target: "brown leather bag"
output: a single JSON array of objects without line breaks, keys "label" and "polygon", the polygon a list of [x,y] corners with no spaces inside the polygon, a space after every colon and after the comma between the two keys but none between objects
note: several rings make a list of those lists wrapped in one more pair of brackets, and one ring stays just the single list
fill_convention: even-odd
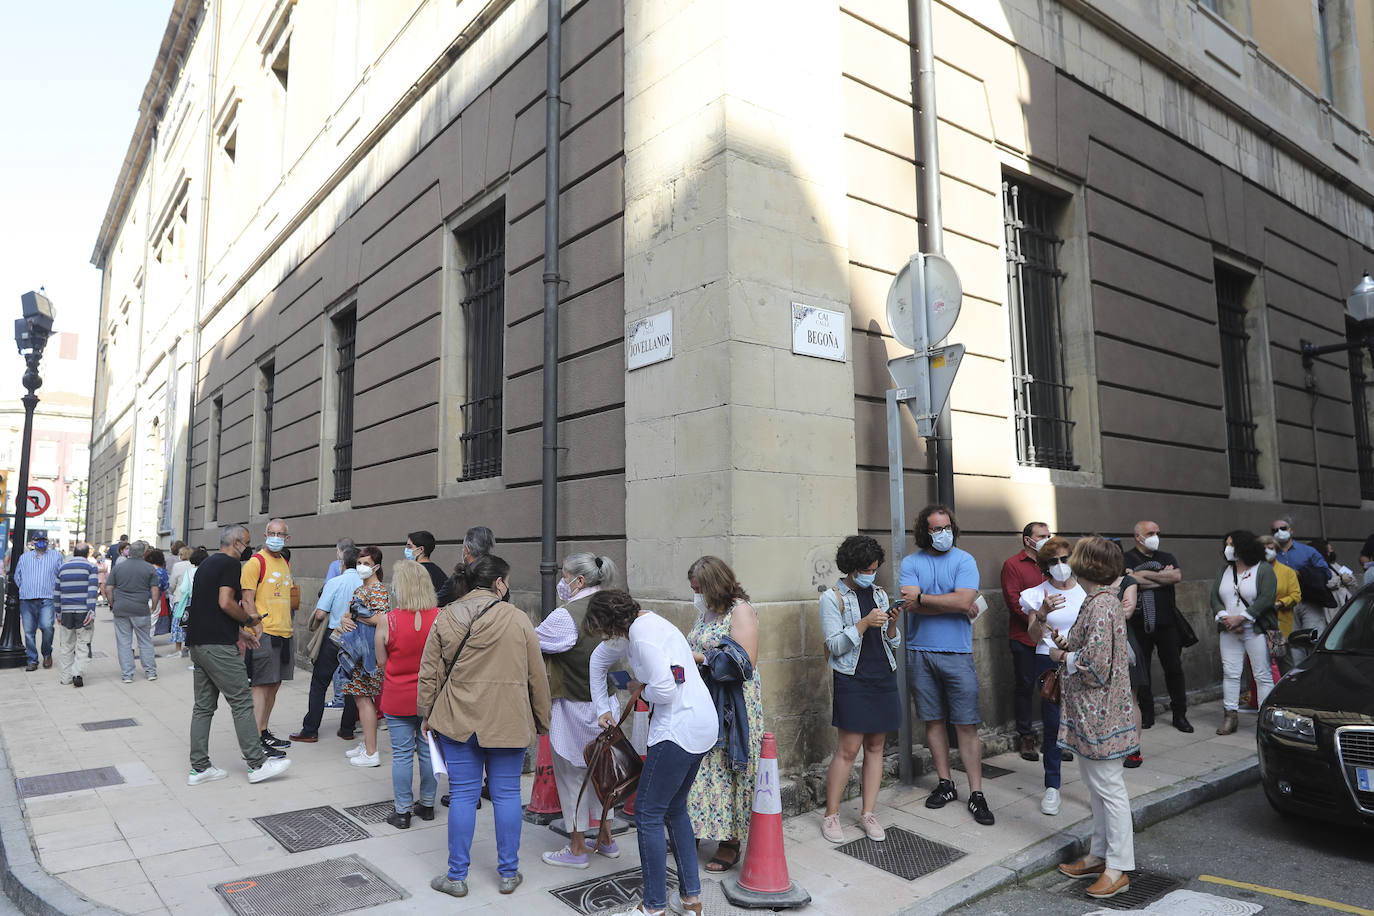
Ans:
[{"label": "brown leather bag", "polygon": [[1062,667],[1056,667],[1042,673],[1038,678],[1041,700],[1059,705],[1061,701],[1061,686],[1060,682]]},{"label": "brown leather bag", "polygon": [[618,722],[605,728],[597,737],[584,748],[584,759],[588,770],[576,802],[579,806],[589,781],[602,805],[601,821],[606,822],[609,810],[622,805],[625,800],[636,791],[642,768],[642,762],[638,752],[625,735],[621,728],[638,701],[643,688],[641,684],[632,691]]}]

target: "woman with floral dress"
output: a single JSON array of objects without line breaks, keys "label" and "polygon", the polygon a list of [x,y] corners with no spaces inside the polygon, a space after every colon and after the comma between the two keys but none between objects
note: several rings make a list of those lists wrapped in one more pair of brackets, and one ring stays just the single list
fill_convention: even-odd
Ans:
[{"label": "woman with floral dress", "polygon": [[355,629],[360,626],[368,627],[364,638],[356,639],[355,644],[360,648],[359,661],[343,685],[344,695],[354,696],[364,733],[364,742],[346,753],[352,765],[362,767],[380,767],[380,756],[377,745],[378,719],[377,699],[382,692],[383,676],[377,665],[373,630],[391,609],[390,593],[382,581],[382,551],[374,545],[361,549],[355,569],[364,584],[354,592],[349,611],[339,623],[345,640],[350,640]]},{"label": "woman with floral dress", "polygon": [[728,740],[705,754],[688,798],[688,807],[696,838],[718,840],[718,848],[705,869],[717,873],[729,870],[739,859],[741,843],[747,840],[763,731],[762,689],[758,666],[758,621],[747,595],[731,568],[720,558],[705,555],[694,562],[687,572],[698,616],[687,638],[699,666],[707,663],[706,655],[728,637],[746,652],[753,668],[751,677],[742,684],[748,724],[747,761],[743,766],[732,765]]}]

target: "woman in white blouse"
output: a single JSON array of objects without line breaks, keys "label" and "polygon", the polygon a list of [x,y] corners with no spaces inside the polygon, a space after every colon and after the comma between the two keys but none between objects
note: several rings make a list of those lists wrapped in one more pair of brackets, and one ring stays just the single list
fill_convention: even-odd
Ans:
[{"label": "woman in white blouse", "polygon": [[[1055,645],[1050,633],[1067,634],[1076,620],[1086,596],[1068,564],[1073,545],[1068,539],[1056,536],[1044,543],[1037,554],[1037,563],[1048,578],[1045,582],[1021,592],[1019,601],[1029,618],[1028,633],[1036,642],[1036,678],[1056,667],[1048,652]],[[1042,698],[1042,754],[1045,790],[1041,807],[1042,813],[1053,816],[1060,812],[1061,763],[1066,754],[1059,746],[1060,707]]]},{"label": "woman in white blouse", "polygon": [[1265,545],[1257,536],[1247,530],[1235,530],[1226,535],[1222,551],[1226,564],[1217,575],[1210,594],[1210,604],[1217,626],[1223,673],[1223,722],[1216,733],[1222,736],[1237,731],[1240,682],[1245,659],[1249,657],[1256,687],[1256,704],[1261,706],[1273,686],[1272,668],[1265,635],[1265,631],[1279,629],[1276,607],[1277,575],[1265,558]]},{"label": "woman in white blouse", "polygon": [[636,814],[643,887],[643,904],[618,916],[660,916],[667,906],[665,828],[671,831],[681,893],[681,912],[702,913],[696,842],[686,800],[703,756],[715,745],[720,730],[716,709],[697,668],[690,645],[679,629],[661,616],[643,609],[627,592],[601,590],[588,601],[585,628],[607,640],[592,653],[590,685],[603,727],[614,721],[605,684],[610,665],[627,653],[637,678],[643,682],[643,699],[652,707],[647,755],[636,794]]}]

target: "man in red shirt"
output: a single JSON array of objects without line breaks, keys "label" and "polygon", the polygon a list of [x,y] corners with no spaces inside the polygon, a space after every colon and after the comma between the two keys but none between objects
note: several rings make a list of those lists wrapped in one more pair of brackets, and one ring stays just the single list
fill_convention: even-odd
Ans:
[{"label": "man in red shirt", "polygon": [[1027,633],[1028,617],[1018,601],[1021,591],[1041,584],[1046,578],[1036,559],[1038,549],[1052,536],[1049,528],[1044,522],[1031,522],[1023,528],[1022,549],[1003,563],[1000,578],[1001,586],[1008,613],[1008,633],[1014,673],[1014,709],[1019,740],[1019,756],[1028,761],[1038,761],[1037,739],[1032,723],[1032,705],[1036,664],[1036,646]]}]

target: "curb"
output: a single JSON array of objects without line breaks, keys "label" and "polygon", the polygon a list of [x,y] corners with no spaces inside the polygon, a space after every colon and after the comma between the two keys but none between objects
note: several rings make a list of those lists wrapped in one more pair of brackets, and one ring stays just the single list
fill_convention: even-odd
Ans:
[{"label": "curb", "polygon": [[34,916],[123,916],[118,912],[87,900],[44,870],[35,854],[16,789],[15,777],[9,765],[7,750],[0,738],[0,883],[6,896],[21,912]]},{"label": "curb", "polygon": [[[1063,831],[1009,856],[997,863],[963,879],[900,911],[901,916],[938,916],[1048,870],[1086,851],[1092,833],[1092,822],[1090,817],[1070,825]],[[1258,760],[1254,759],[1224,766],[1139,797],[1132,802],[1134,829],[1139,831],[1183,812],[1199,804],[1217,799],[1259,782],[1260,777]]]}]

